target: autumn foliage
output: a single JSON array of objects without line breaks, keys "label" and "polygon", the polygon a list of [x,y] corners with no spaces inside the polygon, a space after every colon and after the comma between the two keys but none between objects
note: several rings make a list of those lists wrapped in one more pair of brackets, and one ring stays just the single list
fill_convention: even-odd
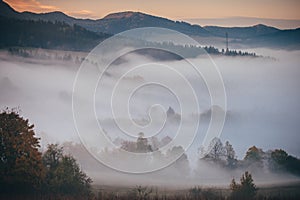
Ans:
[{"label": "autumn foliage", "polygon": [[3,198],[15,196],[16,198],[28,196],[32,199],[39,199],[43,197],[47,197],[57,199],[64,197],[68,199],[88,199],[91,195],[90,185],[91,180],[80,168],[73,157],[69,155],[63,155],[63,149],[58,147],[58,145],[48,145],[48,149],[43,155],[39,150],[39,138],[35,138],[34,125],[30,124],[28,120],[20,116],[18,112],[6,109],[0,113],[0,199]]},{"label": "autumn foliage", "polygon": [[44,177],[45,173],[41,159],[42,155],[38,150],[39,146],[39,139],[34,136],[35,134],[33,129],[34,125],[29,124],[29,121],[22,118],[17,112],[13,111],[6,110],[0,114],[0,153],[1,151],[0,160],[0,190],[3,191],[4,190],[8,192],[18,192],[23,191],[29,192],[39,188]]}]

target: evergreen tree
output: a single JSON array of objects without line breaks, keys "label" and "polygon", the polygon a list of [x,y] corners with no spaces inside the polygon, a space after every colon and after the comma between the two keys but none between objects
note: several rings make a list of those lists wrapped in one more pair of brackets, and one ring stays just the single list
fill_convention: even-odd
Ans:
[{"label": "evergreen tree", "polygon": [[237,161],[236,157],[235,152],[232,146],[229,142],[230,141],[226,141],[225,145],[224,149],[225,147],[225,153],[227,164],[226,162],[227,167],[231,168],[232,169],[236,167]]},{"label": "evergreen tree", "polygon": [[245,200],[254,198],[257,192],[257,188],[253,181],[252,175],[247,171],[242,175],[242,176],[240,180],[240,184],[236,183],[235,179],[232,179],[230,186],[230,188],[232,191],[231,195],[231,199],[243,199]]}]

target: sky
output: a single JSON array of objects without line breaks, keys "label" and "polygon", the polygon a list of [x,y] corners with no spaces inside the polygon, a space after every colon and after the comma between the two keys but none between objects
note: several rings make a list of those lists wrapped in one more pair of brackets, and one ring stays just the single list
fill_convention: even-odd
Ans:
[{"label": "sky", "polygon": [[300,20],[300,12],[298,12],[300,7],[300,0],[253,0],[249,1],[243,0],[213,0],[209,1],[199,0],[166,0],[162,1],[154,0],[149,1],[133,0],[112,0],[108,1],[100,0],[90,0],[88,1],[76,0],[6,0],[5,1],[18,11],[46,12],[55,11],[61,11],[69,15],[80,18],[91,18],[95,19],[103,17],[110,13],[124,11],[137,11],[169,18],[174,19],[221,18],[234,17],[250,17],[274,19],[287,19]]}]

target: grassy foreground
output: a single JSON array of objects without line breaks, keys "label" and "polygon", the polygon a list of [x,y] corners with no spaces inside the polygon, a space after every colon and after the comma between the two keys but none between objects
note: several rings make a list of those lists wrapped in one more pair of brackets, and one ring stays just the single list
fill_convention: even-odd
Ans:
[{"label": "grassy foreground", "polygon": [[[96,199],[102,200],[115,199],[125,199],[123,200],[132,199],[166,200],[181,199],[186,200],[190,200],[215,199],[233,199],[230,197],[231,191],[229,188],[207,187],[200,187],[196,186],[192,188],[170,188],[166,187],[144,186],[114,186],[94,185],[93,190]],[[276,185],[272,186],[260,186],[254,199],[266,199],[270,200],[281,199],[300,199],[300,183],[295,184],[285,185],[280,186]]]}]

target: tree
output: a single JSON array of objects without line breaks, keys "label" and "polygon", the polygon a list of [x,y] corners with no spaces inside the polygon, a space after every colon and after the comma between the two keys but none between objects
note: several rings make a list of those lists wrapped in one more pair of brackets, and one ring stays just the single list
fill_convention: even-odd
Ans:
[{"label": "tree", "polygon": [[150,152],[152,151],[151,145],[148,144],[148,139],[144,137],[144,133],[140,132],[142,133],[139,133],[139,136],[136,143],[137,149],[136,151],[141,153]]},{"label": "tree", "polygon": [[290,155],[287,157],[286,166],[286,170],[289,172],[299,176],[300,174],[300,160],[295,157],[294,157]]},{"label": "tree", "polygon": [[253,146],[248,149],[244,158],[244,160],[246,163],[246,165],[250,165],[254,166],[253,165],[258,167],[261,168],[263,167],[263,159],[264,151],[263,153],[262,149],[257,148],[256,146]]},{"label": "tree", "polygon": [[253,179],[251,174],[247,171],[242,175],[242,176],[240,180],[242,189],[243,192],[246,197],[253,198],[256,194],[257,190],[256,186],[253,182]]},{"label": "tree", "polygon": [[287,162],[288,155],[284,150],[280,149],[277,149],[271,152],[271,164],[270,162],[271,166],[270,166],[274,171],[278,171],[285,170],[285,166]]},{"label": "tree", "polygon": [[42,163],[41,154],[38,150],[39,146],[39,138],[35,138],[34,125],[29,124],[28,119],[21,117],[17,111],[7,109],[0,113],[0,191],[7,192],[32,192],[39,188],[44,175],[44,169]]},{"label": "tree", "polygon": [[136,152],[137,147],[136,142],[132,141],[123,141],[121,144],[121,149],[122,149],[129,152]]},{"label": "tree", "polygon": [[56,144],[49,144],[47,150],[43,156],[43,161],[47,168],[46,178],[45,183],[45,189],[47,193],[53,193],[59,195],[67,195],[79,197],[88,197],[91,193],[91,185],[92,180],[82,171],[76,161],[72,156],[68,155],[63,155],[63,149]]},{"label": "tree", "polygon": [[284,171],[295,174],[296,175],[300,175],[300,160],[290,155],[288,155],[288,153],[281,149],[277,149],[271,152],[270,161],[270,168],[275,171]]},{"label": "tree", "polygon": [[236,157],[235,152],[232,146],[229,142],[230,141],[226,141],[225,145],[224,149],[225,147],[225,153],[227,164],[228,167],[231,168],[231,169],[236,167],[237,161]]},{"label": "tree", "polygon": [[208,152],[206,156],[205,155],[205,159],[211,159],[215,162],[220,162],[223,158],[225,154],[225,150],[221,141],[219,138],[216,137],[212,139],[208,148]]},{"label": "tree", "polygon": [[80,169],[75,159],[71,156],[63,156],[61,162],[60,161],[55,171],[55,176],[56,176],[53,181],[53,182],[57,189],[57,191],[63,194],[74,195],[81,195],[85,196],[90,194],[91,182],[92,182],[90,178],[83,172]]},{"label": "tree", "polygon": [[277,163],[282,165],[283,164],[286,162],[288,155],[284,150],[280,149],[275,149],[271,154],[271,158]]},{"label": "tree", "polygon": [[139,137],[138,137],[136,142],[132,141],[122,141],[121,144],[121,149],[122,149],[129,152],[135,152],[142,153],[151,152],[153,151],[151,146],[152,145],[148,144],[148,139],[143,136],[145,135],[141,132],[140,134],[139,132]]},{"label": "tree", "polygon": [[261,160],[263,151],[255,146],[253,146],[249,148],[246,153],[244,160],[255,161],[253,162],[259,161]]},{"label": "tree", "polygon": [[59,163],[63,156],[63,149],[61,146],[60,148],[58,144],[49,144],[47,148],[47,150],[43,155],[43,162],[46,167],[50,169],[53,169],[57,167]]},{"label": "tree", "polygon": [[246,171],[242,176],[240,179],[240,184],[236,183],[235,179],[232,179],[230,186],[231,191],[232,189],[231,198],[234,199],[253,199],[257,192],[257,188],[253,181],[252,175],[247,171]]}]

